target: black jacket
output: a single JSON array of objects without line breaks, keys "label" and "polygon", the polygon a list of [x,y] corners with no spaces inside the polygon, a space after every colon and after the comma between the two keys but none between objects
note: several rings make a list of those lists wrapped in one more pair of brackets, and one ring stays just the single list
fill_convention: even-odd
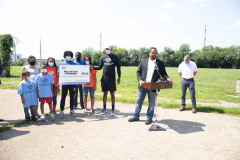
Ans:
[{"label": "black jacket", "polygon": [[[159,80],[157,79],[163,78],[168,79],[169,77],[166,72],[164,64],[164,62],[163,62],[158,59],[156,59],[156,63],[158,67],[159,71],[158,70],[159,74],[160,72],[161,78],[157,72],[157,70],[155,69],[153,74],[151,82],[155,82]],[[137,76],[138,82],[141,81],[141,80],[144,81],[146,80],[147,72],[148,68],[148,64],[149,58],[144,58],[146,59],[142,59],[138,67],[137,74]],[[140,85],[139,83],[138,83],[138,87],[141,91],[143,89]]]}]

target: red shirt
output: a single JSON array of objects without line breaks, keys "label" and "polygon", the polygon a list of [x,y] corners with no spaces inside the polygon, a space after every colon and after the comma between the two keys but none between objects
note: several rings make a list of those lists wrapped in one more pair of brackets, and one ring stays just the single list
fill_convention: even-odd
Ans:
[{"label": "red shirt", "polygon": [[91,69],[90,76],[90,84],[88,85],[82,85],[85,87],[94,87],[95,83],[94,80],[94,76],[93,75],[97,73],[97,71],[93,69]]},{"label": "red shirt", "polygon": [[53,85],[56,86],[57,86],[58,82],[58,79],[57,70],[55,66],[52,67],[54,68],[50,68],[48,65],[47,70],[47,74],[48,72],[51,76],[52,74],[52,76],[54,80],[54,81]]}]

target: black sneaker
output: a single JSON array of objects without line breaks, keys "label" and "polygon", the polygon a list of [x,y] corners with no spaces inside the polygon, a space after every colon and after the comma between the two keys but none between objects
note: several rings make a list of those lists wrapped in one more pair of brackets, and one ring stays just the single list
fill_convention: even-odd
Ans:
[{"label": "black sneaker", "polygon": [[27,117],[26,122],[30,124],[32,123],[29,117],[28,119]]},{"label": "black sneaker", "polygon": [[147,120],[145,123],[147,125],[151,124],[152,122],[152,120],[148,119]]},{"label": "black sneaker", "polygon": [[133,117],[127,120],[130,122],[139,121],[139,118],[135,118]]},{"label": "black sneaker", "polygon": [[38,120],[35,116],[34,118],[33,116],[32,121],[38,122]]}]

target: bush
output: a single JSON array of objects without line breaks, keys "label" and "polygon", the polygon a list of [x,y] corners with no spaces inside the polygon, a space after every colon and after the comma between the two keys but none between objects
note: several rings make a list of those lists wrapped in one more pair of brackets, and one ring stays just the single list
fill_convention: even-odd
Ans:
[{"label": "bush", "polygon": [[16,61],[16,65],[19,66],[23,66],[25,63],[24,59],[22,58],[21,57],[18,61],[17,63]]}]

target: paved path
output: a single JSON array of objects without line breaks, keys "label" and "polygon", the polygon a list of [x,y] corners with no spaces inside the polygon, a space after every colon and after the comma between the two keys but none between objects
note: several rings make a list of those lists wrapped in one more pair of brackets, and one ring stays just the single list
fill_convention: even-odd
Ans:
[{"label": "paved path", "polygon": [[[210,113],[199,113],[193,114],[189,111],[180,112],[176,109],[158,109],[159,119],[160,119],[159,126],[166,128],[166,131],[158,131],[152,132],[148,131],[149,125],[144,124],[146,117],[145,115],[147,107],[143,106],[141,117],[141,121],[129,123],[127,120],[132,116],[135,106],[134,104],[130,104],[116,103],[117,114],[115,117],[108,114],[103,116],[99,115],[102,107],[102,102],[96,102],[96,115],[83,115],[83,110],[76,110],[78,117],[71,117],[69,114],[69,109],[65,110],[65,118],[58,118],[54,121],[36,122],[30,125],[24,124],[7,131],[0,133],[0,160],[43,159],[92,159],[130,159],[128,160],[137,159],[157,159],[177,159],[181,160],[190,159],[204,159],[240,160],[240,117],[236,117]],[[24,115],[22,108],[18,109],[21,105],[17,105],[20,99],[16,95],[16,90],[0,90],[0,94],[1,108],[0,117],[5,118],[11,115],[11,120],[22,119]],[[108,103],[106,108],[110,108],[110,103]]]}]

